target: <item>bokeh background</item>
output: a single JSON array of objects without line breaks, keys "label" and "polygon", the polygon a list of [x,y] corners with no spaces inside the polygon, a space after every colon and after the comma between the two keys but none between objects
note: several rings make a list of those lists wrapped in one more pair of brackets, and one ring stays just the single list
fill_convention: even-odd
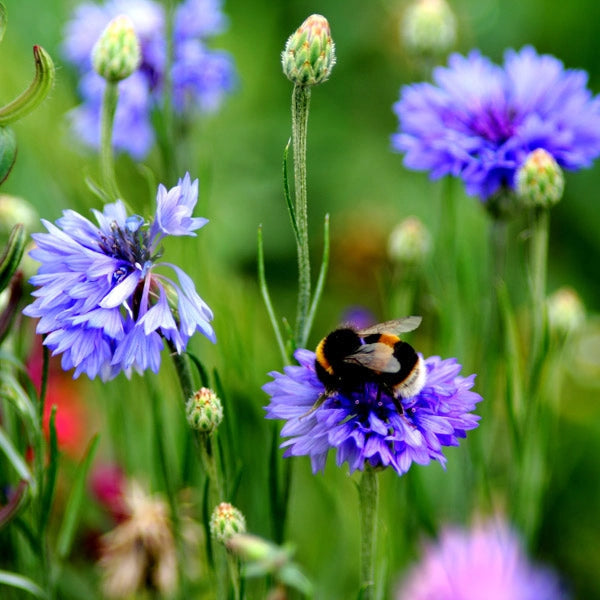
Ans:
[{"label": "bokeh background", "polygon": [[[388,236],[395,224],[411,214],[420,217],[437,241],[442,222],[441,200],[444,184],[404,169],[401,156],[391,152],[390,137],[398,125],[392,109],[402,85],[424,78],[418,64],[403,50],[398,28],[407,3],[401,0],[300,1],[226,0],[229,28],[214,44],[231,52],[238,68],[237,89],[217,114],[196,120],[179,148],[179,165],[200,179],[200,200],[196,213],[211,219],[193,247],[175,240],[168,248],[170,260],[180,259],[214,312],[218,343],[214,348],[204,339],[193,340],[193,350],[210,369],[218,368],[238,430],[236,446],[243,472],[234,503],[244,511],[251,530],[267,537],[272,535],[267,498],[267,467],[273,427],[263,419],[267,373],[282,366],[256,283],[256,237],[259,224],[263,225],[267,275],[278,312],[293,320],[295,309],[295,248],[283,197],[281,171],[283,149],[290,135],[291,84],[281,73],[279,57],[287,36],[313,11],[328,17],[339,58],[330,81],[313,91],[308,140],[309,214],[315,271],[321,254],[323,215],[331,213],[332,260],[328,282],[310,342],[311,347],[341,320],[349,306],[366,307],[378,321],[394,317],[386,293],[390,270],[386,254]],[[549,259],[549,292],[566,284],[578,291],[589,313],[586,328],[573,339],[564,386],[555,391],[561,398],[561,426],[553,440],[554,458],[540,532],[530,551],[568,579],[578,599],[600,598],[600,366],[600,204],[600,164],[589,170],[566,174],[565,196],[552,213]],[[98,173],[97,158],[71,137],[64,114],[77,103],[75,71],[64,63],[60,50],[62,29],[76,3],[72,0],[6,0],[10,24],[0,48],[0,103],[9,100],[26,86],[33,72],[31,45],[42,44],[57,62],[57,81],[48,101],[14,128],[20,145],[17,163],[1,192],[27,199],[44,219],[55,220],[66,207],[86,213],[98,202],[85,186],[84,176]],[[600,93],[600,4],[595,0],[458,0],[451,3],[459,22],[456,50],[466,52],[474,47],[501,63],[504,50],[530,44],[561,59],[569,67],[587,70],[591,91]],[[312,476],[308,459],[297,459],[294,470],[291,505],[286,537],[297,546],[297,559],[317,585],[317,598],[349,598],[358,581],[358,526],[355,481],[330,461],[324,475]],[[469,489],[477,475],[470,470],[470,438],[458,449],[449,449],[448,472],[436,465],[416,467],[404,478],[385,472],[380,559],[391,579],[399,575],[417,552],[421,537],[443,522],[467,522],[479,508]],[[147,383],[136,377],[103,385],[85,380],[55,384],[57,402],[77,394],[82,427],[71,454],[79,458],[91,433],[103,433],[102,460],[119,462],[129,474],[150,478],[150,485],[158,486],[154,432],[144,395]],[[477,310],[486,251],[487,216],[476,199],[465,197],[457,181],[459,254],[470,272],[464,307]],[[437,342],[434,319],[414,339],[424,353],[458,357],[468,373],[478,370],[485,347],[475,330]],[[159,380],[172,463],[186,461],[178,446],[184,424],[173,368],[166,362]],[[116,166],[120,182],[140,210],[149,213],[154,193],[142,168],[123,155]],[[84,551],[65,572],[64,597],[94,597],[94,573]],[[437,246],[427,270],[434,284],[420,307],[434,315],[443,310],[443,283],[434,261],[444,249]],[[502,431],[484,420],[472,436],[486,447],[489,458],[502,453]],[[122,431],[108,433],[105,416],[110,410],[122,415]],[[102,515],[91,507],[83,522],[87,528],[103,529]],[[159,156],[155,151],[145,162],[165,184]],[[501,471],[492,473],[493,485],[505,492],[506,475]],[[515,256],[518,262],[523,238],[514,231]]]}]

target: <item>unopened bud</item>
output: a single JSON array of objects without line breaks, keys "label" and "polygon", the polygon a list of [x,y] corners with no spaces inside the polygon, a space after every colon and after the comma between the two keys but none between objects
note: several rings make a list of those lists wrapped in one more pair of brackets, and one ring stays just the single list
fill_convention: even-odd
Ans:
[{"label": "unopened bud", "polygon": [[406,10],[401,25],[401,35],[403,43],[408,50],[416,54],[441,55],[448,51],[454,44],[456,37],[456,19],[450,7],[445,0],[415,0]]},{"label": "unopened bud", "polygon": [[92,53],[92,61],[95,71],[107,80],[114,83],[129,77],[139,66],[141,59],[141,54],[138,40],[131,19],[125,15],[120,15],[112,20],[107,26],[93,48]]},{"label": "unopened bud", "polygon": [[211,536],[218,541],[224,543],[236,534],[245,533],[246,529],[245,519],[242,512],[229,503],[221,502],[214,510],[211,516],[210,523],[210,528]]},{"label": "unopened bud", "polygon": [[34,207],[24,199],[19,197],[6,194],[0,194],[0,233],[8,234],[15,225],[19,223],[23,224],[27,233],[35,230],[39,223],[39,217]]},{"label": "unopened bud", "polygon": [[566,334],[577,329],[585,321],[585,309],[583,304],[577,293],[572,289],[567,287],[563,287],[554,292],[548,299],[548,321],[551,329],[560,334]]},{"label": "unopened bud", "polygon": [[564,187],[564,178],[561,168],[551,154],[544,149],[538,148],[529,154],[525,161],[516,173],[516,190],[518,198],[525,206],[534,207],[549,208],[558,202],[562,198]]},{"label": "unopened bud", "polygon": [[211,389],[204,387],[197,391],[188,400],[186,404],[186,416],[190,427],[203,433],[209,434],[215,431],[223,420],[223,408],[220,400]]},{"label": "unopened bud", "polygon": [[395,262],[414,264],[421,264],[430,252],[432,245],[431,236],[428,230],[418,218],[414,217],[408,217],[394,228],[389,238],[388,247],[388,254],[390,259]]},{"label": "unopened bud", "polygon": [[282,64],[285,75],[296,84],[306,86],[316,85],[327,80],[335,63],[335,48],[331,37],[329,24],[326,18],[317,14],[312,14],[302,24],[288,39],[282,55]]}]

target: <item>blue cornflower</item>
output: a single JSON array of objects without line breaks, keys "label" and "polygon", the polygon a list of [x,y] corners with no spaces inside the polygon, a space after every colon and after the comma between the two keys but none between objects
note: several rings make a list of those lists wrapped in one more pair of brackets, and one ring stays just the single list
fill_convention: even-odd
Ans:
[{"label": "blue cornflower", "polygon": [[[102,212],[93,210],[98,226],[73,210],[66,210],[55,224],[42,220],[48,232],[33,235],[37,247],[29,255],[42,264],[30,282],[38,288],[32,293],[37,299],[23,310],[24,314],[38,319],[37,332],[45,335],[44,344],[55,354],[62,354],[63,370],[75,369],[74,378],[84,372],[91,378],[111,379],[121,371],[158,371],[164,337],[179,354],[183,351],[194,331],[199,331],[214,342],[216,337],[210,322],[213,317],[211,310],[198,294],[190,277],[176,265],[160,261],[162,240],[167,236],[196,236],[195,231],[207,223],[207,219],[191,217],[198,198],[198,182],[187,175],[168,191],[162,184],[158,188],[156,214],[149,223],[138,215],[128,216],[122,200],[105,205]],[[176,274],[176,280],[159,271],[160,266],[170,268]]]},{"label": "blue cornflower", "polygon": [[399,587],[395,596],[396,600],[563,600],[569,597],[556,575],[548,569],[533,564],[525,554],[519,537],[504,520],[498,518],[478,524],[470,530],[447,527],[441,532],[437,543],[431,543],[426,547],[423,559],[411,569]]},{"label": "blue cornflower", "polygon": [[[151,120],[152,109],[162,106],[166,64],[165,15],[163,7],[153,0],[112,0],[102,5],[86,3],[77,7],[71,21],[66,24],[63,46],[64,56],[78,69],[80,76],[79,92],[84,102],[70,112],[71,124],[78,135],[88,146],[98,148],[100,141],[100,111],[105,81],[92,69],[91,54],[94,44],[110,20],[125,13],[132,20],[140,45],[142,59],[139,69],[130,77],[119,83],[120,96],[115,119],[113,145],[139,159],[147,155],[154,142],[154,133]],[[225,94],[232,90],[235,80],[235,72],[231,56],[226,52],[212,50],[206,46],[206,39],[224,30],[227,24],[220,0],[187,0],[176,7],[174,16],[172,82],[175,109],[180,113],[196,108],[204,112],[215,110],[219,107]]]},{"label": "blue cornflower", "polygon": [[587,74],[580,70],[565,70],[561,61],[549,55],[539,55],[529,45],[518,52],[507,50],[503,67],[496,65],[475,50],[465,57],[458,54],[451,55],[447,67],[437,67],[433,72],[433,83],[420,83],[402,87],[400,100],[393,106],[399,120],[399,132],[392,137],[393,148],[404,154],[404,164],[411,169],[429,171],[432,179],[448,175],[462,177],[468,193],[485,200],[503,188],[514,188],[515,173],[530,152],[543,147],[563,168],[573,170],[589,166],[600,152],[600,98],[591,94],[587,87]]},{"label": "blue cornflower", "polygon": [[384,394],[379,394],[377,384],[366,384],[365,389],[348,396],[338,393],[328,397],[316,410],[309,412],[325,390],[315,371],[315,353],[300,348],[294,355],[300,366],[287,366],[284,374],[273,372],[269,374],[275,379],[264,385],[263,390],[272,397],[266,409],[268,418],[287,420],[280,435],[290,438],[281,445],[287,448],[285,456],[310,455],[313,473],[324,469],[328,452],[333,448],[337,450],[337,465],[347,462],[351,471],[364,469],[366,463],[374,467],[392,466],[399,474],[406,473],[413,462],[424,465],[435,459],[445,466],[446,459],[442,452],[442,446],[457,446],[459,438],[465,437],[467,431],[477,427],[479,416],[470,413],[482,398],[471,390],[475,376],[463,377],[459,375],[461,367],[455,359],[442,360],[438,356],[425,359],[426,381],[424,388],[416,396],[401,399],[404,414],[399,414],[391,399]]}]

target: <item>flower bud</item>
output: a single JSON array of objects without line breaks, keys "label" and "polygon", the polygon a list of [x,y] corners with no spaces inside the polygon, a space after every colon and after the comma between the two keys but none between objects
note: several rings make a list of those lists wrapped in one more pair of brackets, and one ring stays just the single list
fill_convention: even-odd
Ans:
[{"label": "flower bud", "polygon": [[242,512],[229,503],[222,501],[214,510],[211,516],[210,523],[210,528],[211,536],[218,541],[224,543],[236,534],[245,533],[246,529],[245,519]]},{"label": "flower bud", "polygon": [[429,254],[432,246],[431,236],[428,230],[418,218],[414,217],[408,217],[394,228],[389,238],[388,245],[388,256],[392,261],[401,263],[418,264],[422,263]]},{"label": "flower bud", "polygon": [[92,53],[92,61],[95,71],[107,80],[114,83],[129,77],[139,66],[141,59],[141,53],[139,43],[131,19],[125,15],[120,15],[113,19],[107,26],[93,48]]},{"label": "flower bud", "polygon": [[246,561],[268,561],[272,556],[280,551],[279,547],[268,541],[258,536],[244,533],[231,535],[226,541],[226,545],[229,550],[241,558]]},{"label": "flower bud", "polygon": [[27,233],[35,231],[39,224],[39,217],[37,212],[33,206],[23,198],[6,194],[0,194],[0,234],[9,234],[13,227],[19,223],[22,223]]},{"label": "flower bud", "polygon": [[11,171],[16,159],[17,149],[16,137],[12,129],[8,127],[0,127],[0,185],[7,178]]},{"label": "flower bud", "polygon": [[326,18],[317,14],[312,14],[302,24],[288,39],[282,55],[282,63],[284,74],[297,85],[308,86],[319,84],[327,80],[335,63],[335,48],[331,37],[329,24]]},{"label": "flower bud", "polygon": [[204,387],[197,391],[188,400],[186,404],[186,415],[188,423],[191,428],[203,433],[209,434],[215,431],[220,424],[223,418],[223,408],[220,400],[211,389]]},{"label": "flower bud", "polygon": [[560,334],[566,334],[578,328],[585,321],[585,311],[583,303],[576,292],[572,289],[567,287],[563,287],[554,292],[548,299],[548,321],[551,329]]},{"label": "flower bud", "polygon": [[553,156],[544,149],[538,148],[529,154],[525,161],[516,173],[516,187],[517,195],[522,204],[529,207],[537,207],[548,208],[557,203],[562,198],[564,187],[564,177],[561,169]]},{"label": "flower bud", "polygon": [[401,36],[404,46],[411,52],[415,54],[440,55],[448,51],[454,44],[456,37],[456,19],[450,7],[445,0],[415,0],[406,10],[401,25]]}]

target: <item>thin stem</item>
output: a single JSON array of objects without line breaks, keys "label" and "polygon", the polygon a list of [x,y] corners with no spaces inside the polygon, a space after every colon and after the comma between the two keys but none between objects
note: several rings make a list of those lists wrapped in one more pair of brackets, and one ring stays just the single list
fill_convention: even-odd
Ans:
[{"label": "thin stem", "polygon": [[371,467],[367,466],[364,471],[359,486],[359,497],[361,524],[361,565],[360,578],[361,600],[372,600],[374,596],[374,572],[377,526],[378,498],[379,494],[377,474]]},{"label": "thin stem", "polygon": [[192,373],[188,362],[186,356],[182,354],[178,354],[174,346],[169,342],[168,342],[182,391],[184,402],[193,395],[195,390],[193,380]]},{"label": "thin stem", "polygon": [[114,157],[112,143],[112,135],[114,119],[118,101],[118,84],[107,80],[103,98],[101,117],[101,139],[100,162],[103,184],[106,191],[112,198],[116,199],[121,197],[117,184],[114,167]]},{"label": "thin stem", "polygon": [[297,253],[298,257],[299,283],[296,328],[296,342],[298,347],[304,347],[308,336],[307,321],[311,297],[310,263],[308,237],[306,166],[306,144],[311,88],[296,84],[293,89],[292,102],[292,131],[294,162],[295,200],[295,212],[298,235]]},{"label": "thin stem", "polygon": [[174,126],[173,101],[173,80],[172,75],[173,53],[173,21],[174,17],[173,0],[166,0],[165,5],[166,16],[165,23],[166,51],[166,63],[164,72],[163,91],[163,108],[162,112],[164,131],[163,158],[168,181],[175,181],[177,177],[178,172],[174,140],[175,139]]}]

